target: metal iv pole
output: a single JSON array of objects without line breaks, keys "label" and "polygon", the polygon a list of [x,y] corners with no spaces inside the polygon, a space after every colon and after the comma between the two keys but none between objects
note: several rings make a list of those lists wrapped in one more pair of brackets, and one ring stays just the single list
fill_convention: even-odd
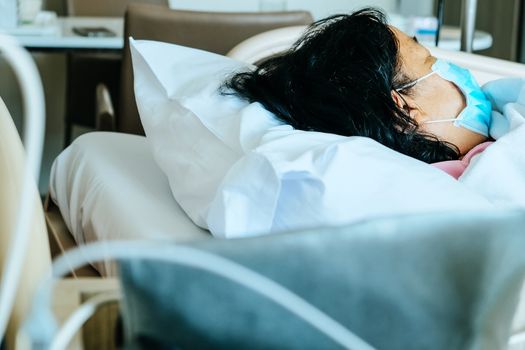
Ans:
[{"label": "metal iv pole", "polygon": [[477,4],[477,0],[462,0],[461,23],[461,50],[469,53],[473,53],[473,47],[475,31],[476,23]]},{"label": "metal iv pole", "polygon": [[438,0],[437,5],[437,16],[438,22],[435,41],[435,46],[439,48],[439,44],[441,36],[441,30],[443,25],[444,19],[444,4],[445,0]]}]

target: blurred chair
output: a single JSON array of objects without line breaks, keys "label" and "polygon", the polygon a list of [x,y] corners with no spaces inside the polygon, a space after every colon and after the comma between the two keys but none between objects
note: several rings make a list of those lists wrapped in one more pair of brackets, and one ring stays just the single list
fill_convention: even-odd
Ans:
[{"label": "blurred chair", "polygon": [[[24,149],[17,130],[9,113],[0,97],[0,162],[1,166],[0,171],[0,274],[12,243],[12,234],[15,227],[18,214],[20,195],[22,190],[25,158]],[[17,294],[7,331],[5,342],[6,349],[15,349],[16,332],[29,310],[34,291],[44,274],[50,268],[51,260],[42,204],[35,184],[33,192],[35,210],[32,219],[31,243],[26,250],[25,261],[20,282],[17,289]]]},{"label": "blurred chair", "polygon": [[[239,43],[252,36],[273,29],[290,26],[305,25],[312,23],[313,19],[309,12],[301,11],[290,12],[226,13],[201,12],[174,10],[167,10],[159,6],[140,4],[131,4],[125,16],[125,38],[131,36],[138,40],[143,39],[154,40],[173,43],[205,50],[224,55]],[[114,110],[109,88],[102,84],[97,87],[97,118],[100,124],[106,126],[115,125],[117,131],[135,134],[144,134],[136,106],[133,85],[132,65],[129,44],[126,39],[124,50],[118,110]]]},{"label": "blurred chair", "polygon": [[88,0],[67,0],[67,8],[69,16],[105,17],[123,17],[129,4],[136,3],[146,3],[168,6],[168,0]]},{"label": "blurred chair", "polygon": [[[96,85],[102,82],[106,85],[114,96],[118,96],[122,56],[118,51],[111,53],[72,53],[67,56],[67,91],[65,121],[65,146],[71,142],[73,125],[79,125],[92,128],[96,127],[102,129],[105,125],[98,125],[94,117],[95,113],[94,105]],[[168,0],[67,0],[67,12],[69,16],[100,17],[123,17],[129,3],[145,2],[162,5],[167,8]]]}]

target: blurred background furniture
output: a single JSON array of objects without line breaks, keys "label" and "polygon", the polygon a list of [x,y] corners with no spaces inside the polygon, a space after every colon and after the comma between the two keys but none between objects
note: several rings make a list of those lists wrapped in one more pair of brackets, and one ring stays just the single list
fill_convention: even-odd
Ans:
[{"label": "blurred background furniture", "polygon": [[[483,55],[519,62],[525,62],[525,50],[524,39],[525,27],[523,19],[525,12],[525,7],[522,0],[478,0],[477,6],[476,23],[476,29],[490,33],[493,37],[493,45],[488,49],[479,53]],[[445,14],[444,18],[445,24],[456,26],[460,24],[461,20],[460,18],[462,1],[446,1],[445,6]]]},{"label": "blurred background furniture", "polygon": [[[313,20],[311,13],[304,11],[241,13],[220,13],[172,10],[166,10],[165,7],[146,4],[132,4],[128,8],[125,18],[124,38],[131,36],[137,40],[146,39],[167,42],[201,49],[220,54],[225,54],[236,45],[242,41],[254,35],[273,29],[290,26],[310,24]],[[112,95],[110,86],[102,84],[97,87],[97,118],[100,124],[106,126],[115,125],[115,130],[128,133],[143,135],[144,133],[137,110],[133,89],[133,79],[129,43],[125,41],[122,64],[122,74],[120,82],[120,95]]]},{"label": "blurred background furniture", "polygon": [[[59,17],[52,26],[55,27],[52,34],[38,35],[22,35],[12,34],[21,45],[33,53],[44,54],[48,53],[52,54],[73,53],[79,51],[84,53],[91,52],[103,52],[110,51],[119,52],[122,50],[124,41],[123,38],[123,18],[115,17]],[[116,35],[112,37],[86,37],[80,36],[72,31],[77,27],[105,27]]]},{"label": "blurred background furniture", "polygon": [[[120,79],[121,62],[122,56],[121,52],[108,53],[103,52],[99,53],[74,53],[68,54],[67,61],[66,103],[65,114],[65,147],[71,142],[73,131],[73,124],[91,128],[98,126],[95,117],[95,88],[97,84],[103,83],[115,97],[119,97],[118,83]],[[86,17],[105,17],[122,18],[129,3],[146,2],[158,5],[165,10],[168,5],[167,0],[114,0],[110,1],[100,0],[67,0],[67,16]]]},{"label": "blurred background furniture", "polygon": [[168,6],[168,0],[113,0],[109,1],[105,0],[67,0],[67,12],[69,16],[103,17],[123,17],[126,11],[128,5],[135,3],[146,3]]}]

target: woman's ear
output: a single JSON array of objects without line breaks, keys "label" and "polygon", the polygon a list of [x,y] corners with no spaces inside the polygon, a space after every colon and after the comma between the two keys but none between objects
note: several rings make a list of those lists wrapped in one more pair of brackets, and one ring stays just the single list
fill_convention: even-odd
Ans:
[{"label": "woman's ear", "polygon": [[391,94],[392,98],[400,110],[408,110],[407,108],[408,104],[406,100],[398,91],[394,90],[392,90]]},{"label": "woman's ear", "polygon": [[399,91],[392,90],[391,94],[393,100],[396,104],[399,109],[404,111],[413,119],[417,121],[421,119],[422,115],[420,109],[409,96],[403,96]]}]

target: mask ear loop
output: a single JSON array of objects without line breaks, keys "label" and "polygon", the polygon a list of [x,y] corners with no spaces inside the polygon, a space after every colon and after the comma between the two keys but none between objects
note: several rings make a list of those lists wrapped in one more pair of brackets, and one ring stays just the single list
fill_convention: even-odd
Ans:
[{"label": "mask ear loop", "polygon": [[435,124],[449,122],[454,122],[458,119],[456,118],[449,118],[451,119],[445,119],[437,120],[427,121],[423,123],[425,124]]},{"label": "mask ear loop", "polygon": [[413,81],[403,85],[395,90],[396,92],[400,92],[414,86],[420,82],[426,79],[435,74],[436,74],[436,71],[433,71]]},{"label": "mask ear loop", "polygon": [[408,103],[405,98],[398,90],[399,89],[393,89],[393,92],[395,92],[403,102],[403,106],[399,106],[400,110],[402,110],[407,114],[411,113],[410,112],[410,108],[408,104]]},{"label": "mask ear loop", "polygon": [[411,88],[420,82],[428,78],[436,73],[436,71],[432,71],[427,74],[411,82],[405,84],[400,87],[395,89],[394,91],[398,94],[405,104],[404,108],[406,113],[408,114],[410,113],[409,109],[407,112],[406,108],[410,109],[410,108],[401,93],[404,90]]}]

